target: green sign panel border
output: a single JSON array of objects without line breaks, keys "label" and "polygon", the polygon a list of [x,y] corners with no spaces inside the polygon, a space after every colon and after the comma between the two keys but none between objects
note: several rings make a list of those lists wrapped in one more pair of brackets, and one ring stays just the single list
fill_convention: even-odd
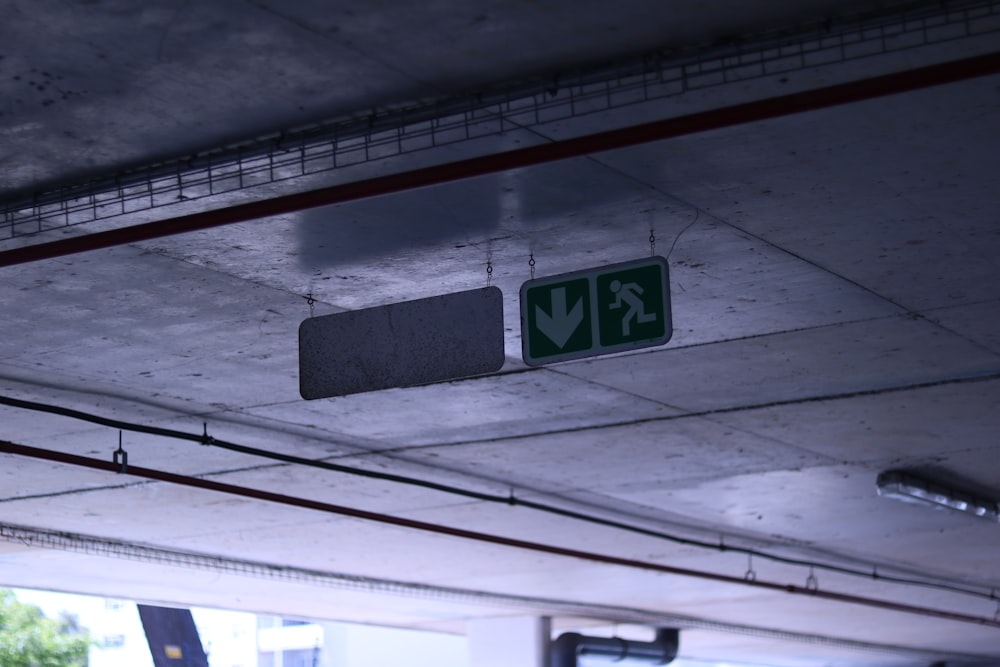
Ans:
[{"label": "green sign panel border", "polygon": [[[520,291],[522,358],[531,367],[663,345],[669,341],[673,334],[668,263],[663,256],[654,256],[625,262],[596,267],[530,280],[522,284]],[[608,299],[599,299],[598,284],[608,284],[610,275],[625,272],[640,272],[644,270],[659,269],[659,296],[663,305],[662,323],[654,327],[645,326],[644,332],[649,337],[637,338],[608,345],[602,344],[602,328],[600,316],[596,309],[598,304],[606,303]],[[549,300],[543,304],[551,306],[552,290],[560,286],[567,287],[566,309],[571,312],[576,303],[571,296],[580,292],[572,287],[582,279],[586,280],[589,288],[589,298],[583,305],[585,316],[579,327],[589,327],[589,337],[576,330],[566,343],[567,352],[550,352],[555,346],[538,328],[536,314],[528,307],[538,305],[538,299],[529,302],[529,297],[538,290],[549,293]],[[590,340],[589,348],[573,347],[573,341]],[[636,325],[642,329],[643,325],[637,321]],[[603,328],[607,336],[607,322]],[[538,342],[537,337],[546,337]]]}]

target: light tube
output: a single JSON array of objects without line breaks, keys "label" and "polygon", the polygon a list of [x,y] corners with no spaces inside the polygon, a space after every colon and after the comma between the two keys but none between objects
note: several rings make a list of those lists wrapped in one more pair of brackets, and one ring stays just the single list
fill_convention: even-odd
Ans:
[{"label": "light tube", "polygon": [[886,471],[879,474],[876,484],[878,495],[906,502],[958,511],[995,522],[1000,522],[1000,511],[995,501],[970,493],[949,487],[904,471]]}]

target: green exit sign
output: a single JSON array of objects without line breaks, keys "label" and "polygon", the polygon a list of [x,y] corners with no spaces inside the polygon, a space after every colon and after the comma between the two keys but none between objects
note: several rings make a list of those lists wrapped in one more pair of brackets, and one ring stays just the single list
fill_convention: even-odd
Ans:
[{"label": "green exit sign", "polygon": [[667,342],[672,334],[668,268],[666,260],[660,256],[605,266],[528,281],[522,285],[520,292],[522,345],[524,362],[533,366],[661,345]]}]

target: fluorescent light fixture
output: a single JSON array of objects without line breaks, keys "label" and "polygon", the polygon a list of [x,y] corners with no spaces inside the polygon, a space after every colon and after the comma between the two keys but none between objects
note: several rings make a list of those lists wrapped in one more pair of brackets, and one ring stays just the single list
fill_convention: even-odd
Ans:
[{"label": "fluorescent light fixture", "polygon": [[906,502],[958,511],[995,522],[1000,522],[1000,511],[995,501],[937,483],[907,472],[899,471],[886,471],[879,474],[877,481],[877,492],[881,496]]}]

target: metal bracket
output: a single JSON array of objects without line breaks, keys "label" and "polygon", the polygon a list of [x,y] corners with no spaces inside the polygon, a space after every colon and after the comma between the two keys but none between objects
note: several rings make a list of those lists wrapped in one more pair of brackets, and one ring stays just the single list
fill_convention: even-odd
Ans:
[{"label": "metal bracket", "polygon": [[127,474],[128,464],[128,455],[122,446],[122,435],[119,431],[119,442],[118,449],[113,452],[113,463],[120,466],[118,473],[121,474]]}]

